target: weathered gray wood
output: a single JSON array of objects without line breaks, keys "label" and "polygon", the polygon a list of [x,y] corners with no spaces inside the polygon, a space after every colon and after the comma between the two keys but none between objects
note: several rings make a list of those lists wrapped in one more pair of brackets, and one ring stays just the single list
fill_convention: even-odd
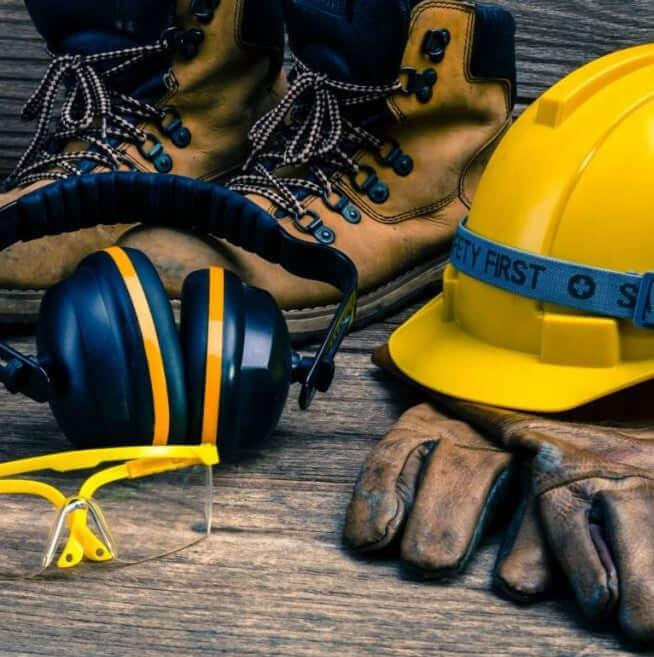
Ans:
[{"label": "weathered gray wood", "polygon": [[[423,583],[406,579],[393,553],[376,558],[357,558],[340,543],[343,515],[360,461],[397,415],[414,401],[416,394],[374,370],[368,352],[416,307],[347,338],[340,356],[337,379],[329,395],[318,397],[309,412],[302,413],[292,399],[271,442],[247,453],[241,464],[217,467],[214,502],[216,530],[208,541],[171,558],[109,574],[97,567],[75,577],[44,581],[3,582],[0,588],[0,655],[178,656],[208,654],[296,657],[342,656],[455,657],[471,655],[540,657],[590,655],[597,657],[621,654],[621,646],[608,629],[590,634],[568,600],[557,600],[522,608],[499,599],[488,590],[498,536],[487,542],[464,575],[446,583]],[[4,427],[0,460],[66,449],[67,445],[46,408],[0,391],[0,423]],[[16,337],[15,344],[30,350],[33,339]]]}]

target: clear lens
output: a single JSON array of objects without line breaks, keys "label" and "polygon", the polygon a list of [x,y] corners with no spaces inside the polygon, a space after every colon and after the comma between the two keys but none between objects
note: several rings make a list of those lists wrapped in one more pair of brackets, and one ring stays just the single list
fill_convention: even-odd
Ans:
[{"label": "clear lens", "polygon": [[[99,488],[90,500],[75,496],[86,476],[76,474],[41,473],[30,482],[5,479],[0,481],[0,576],[32,576],[44,571],[43,559],[46,554],[53,566],[75,566],[83,560],[112,562],[119,565],[139,562],[175,552],[194,544],[208,536],[211,528],[212,491],[211,468],[204,466],[191,466],[176,470],[112,482]],[[41,494],[26,494],[26,490],[35,491],[34,485]]]},{"label": "clear lens", "polygon": [[39,496],[1,493],[0,498],[0,576],[28,576],[38,574],[42,569],[42,561],[51,528],[57,516],[57,510],[51,502]]},{"label": "clear lens", "polygon": [[183,549],[207,537],[210,531],[212,494],[211,481],[211,469],[205,466],[192,466],[186,468],[135,479],[126,479],[108,484],[97,490],[93,498],[100,508],[116,544],[118,562],[133,563],[158,557]]}]

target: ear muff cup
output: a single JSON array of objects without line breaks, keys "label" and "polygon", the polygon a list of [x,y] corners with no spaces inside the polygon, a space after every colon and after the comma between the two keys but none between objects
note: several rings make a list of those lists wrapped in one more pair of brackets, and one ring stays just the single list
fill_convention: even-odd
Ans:
[{"label": "ear muff cup", "polygon": [[[152,384],[143,339],[136,312],[123,277],[114,260],[107,252],[98,252],[84,259],[72,276],[50,289],[42,302],[37,337],[39,360],[48,368],[55,383],[51,401],[52,411],[65,434],[76,446],[84,448],[152,443],[155,420]],[[141,284],[154,323],[156,339],[163,363],[168,404],[168,443],[184,443],[187,430],[187,408],[182,355],[170,304],[155,269],[143,253],[130,249],[123,249]]]},{"label": "ear muff cup", "polygon": [[[222,277],[222,322],[209,324],[210,286],[210,270],[200,270],[188,276],[183,287],[182,300],[181,340],[186,368],[187,394],[189,406],[189,439],[195,442],[200,439],[207,405],[216,400],[206,395],[219,394],[217,441],[222,460],[229,460],[235,456],[240,448],[265,440],[276,426],[287,398],[291,377],[291,346],[286,324],[279,308],[269,293],[243,284],[233,273],[226,271]],[[219,390],[206,387],[208,330],[221,330],[221,373]]]}]

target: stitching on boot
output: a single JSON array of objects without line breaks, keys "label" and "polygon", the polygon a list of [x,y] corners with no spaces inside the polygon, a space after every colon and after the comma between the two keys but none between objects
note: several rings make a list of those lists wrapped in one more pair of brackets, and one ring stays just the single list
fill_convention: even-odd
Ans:
[{"label": "stitching on boot", "polygon": [[248,46],[252,47],[253,44],[247,44],[243,38],[242,33],[242,29],[244,10],[244,6],[245,0],[236,0],[235,4],[234,19],[234,27],[233,31],[235,43],[240,49]]},{"label": "stitching on boot", "polygon": [[374,220],[380,223],[387,224],[394,224],[409,219],[421,217],[425,215],[442,209],[458,198],[457,192],[453,192],[439,200],[431,204],[388,217],[382,215],[372,207],[368,205],[362,196],[357,192],[344,180],[341,178],[334,181],[336,185],[339,185],[349,192],[351,197],[357,200],[357,205],[366,211],[366,213]]}]

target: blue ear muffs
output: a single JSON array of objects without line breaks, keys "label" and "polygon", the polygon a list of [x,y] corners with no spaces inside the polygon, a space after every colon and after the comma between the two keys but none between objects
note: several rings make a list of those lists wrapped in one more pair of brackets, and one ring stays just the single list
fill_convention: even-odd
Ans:
[{"label": "blue ear muffs", "polygon": [[43,301],[37,335],[38,360],[58,381],[49,403],[63,431],[78,447],[195,442],[218,442],[223,459],[233,457],[240,447],[266,439],[276,426],[286,401],[292,374],[292,352],[287,328],[279,308],[268,293],[243,284],[234,274],[218,268],[196,271],[187,278],[183,288],[180,340],[175,326],[171,307],[155,269],[143,253],[132,249],[111,248],[87,257],[71,277],[49,290]]},{"label": "blue ear muffs", "polygon": [[[71,441],[81,447],[184,442],[187,434],[187,414],[182,355],[170,305],[155,269],[143,253],[129,249],[110,249],[91,255],[83,261],[72,276],[49,290],[42,303],[37,333],[38,359],[57,379],[50,398],[51,408],[61,428]],[[136,304],[129,292],[136,295]]]},{"label": "blue ear muffs", "polygon": [[238,448],[268,437],[280,417],[292,381],[301,384],[300,406],[307,409],[316,391],[327,391],[334,373],[333,358],[356,313],[357,272],[352,262],[340,251],[296,239],[284,231],[273,217],[247,199],[215,184],[169,175],[132,172],[115,172],[71,177],[30,192],[0,210],[0,247],[102,223],[116,223],[116,217],[139,216],[143,223],[182,227],[216,235],[283,267],[293,274],[326,282],[340,289],[344,296],[316,356],[302,358],[291,351],[289,336],[281,311],[268,293],[243,284],[232,274],[216,268],[192,273],[183,287],[181,341],[166,294],[153,266],[141,252],[114,247],[86,258],[70,278],[53,287],[44,297],[37,332],[38,357],[27,357],[0,341],[0,381],[12,393],[22,393],[39,402],[49,401],[62,430],[79,447],[216,441],[223,457],[235,454]]},{"label": "blue ear muffs", "polygon": [[201,436],[203,441],[218,441],[222,458],[229,459],[235,455],[239,448],[266,439],[277,424],[286,401],[291,380],[291,345],[286,325],[277,305],[268,293],[243,284],[233,273],[216,268],[194,272],[188,276],[183,287],[182,300],[181,340],[186,368],[187,394],[189,406],[189,436]]}]

